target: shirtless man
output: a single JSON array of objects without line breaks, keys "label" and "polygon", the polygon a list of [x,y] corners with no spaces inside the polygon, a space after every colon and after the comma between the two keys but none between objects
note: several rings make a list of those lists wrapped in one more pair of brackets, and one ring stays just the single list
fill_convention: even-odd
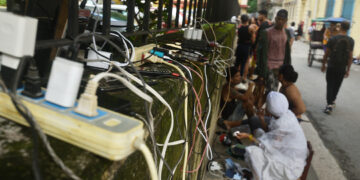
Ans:
[{"label": "shirtless man", "polygon": [[296,73],[291,65],[282,65],[279,70],[279,74],[278,78],[282,85],[280,89],[280,92],[285,95],[289,103],[289,109],[295,114],[298,119],[300,119],[302,114],[306,111],[306,107],[302,99],[300,92],[296,86],[295,83],[298,77],[297,71]]}]

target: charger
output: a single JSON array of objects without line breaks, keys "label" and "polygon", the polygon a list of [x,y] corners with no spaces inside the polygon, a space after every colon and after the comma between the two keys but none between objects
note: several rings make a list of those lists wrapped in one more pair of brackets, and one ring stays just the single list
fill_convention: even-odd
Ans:
[{"label": "charger", "polygon": [[0,52],[13,56],[20,58],[26,56],[33,56],[34,54],[35,45],[37,29],[38,20],[35,18],[17,15],[7,12],[0,12],[0,43]]},{"label": "charger", "polygon": [[[112,59],[112,53],[104,51],[99,51],[97,52],[103,56],[97,55],[95,51],[90,49],[88,52],[88,57],[87,59],[93,60],[97,59],[101,60],[110,61],[107,59]],[[98,68],[107,69],[109,68],[109,62],[105,62],[101,61],[99,62],[87,62],[86,65],[89,66]]]},{"label": "charger", "polygon": [[45,97],[46,100],[52,103],[65,107],[73,107],[77,96],[82,76],[84,69],[83,64],[65,59],[57,56],[52,65],[50,76]]}]

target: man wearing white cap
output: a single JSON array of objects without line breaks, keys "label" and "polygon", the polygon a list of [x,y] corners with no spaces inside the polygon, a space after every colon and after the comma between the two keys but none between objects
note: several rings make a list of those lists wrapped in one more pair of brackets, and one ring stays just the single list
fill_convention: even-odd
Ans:
[{"label": "man wearing white cap", "polygon": [[[306,160],[308,153],[306,139],[296,117],[289,109],[289,104],[285,96],[280,93],[271,91],[268,95],[266,101],[266,110],[271,116],[270,122],[267,128],[268,132],[264,133],[256,139],[252,137],[252,135],[245,133],[239,133],[237,136],[238,139],[248,138],[254,141],[258,145],[247,146],[245,157],[252,170],[255,179],[264,180],[278,180],[282,179],[295,180],[300,177],[306,164]],[[260,128],[256,131],[262,131]]]}]

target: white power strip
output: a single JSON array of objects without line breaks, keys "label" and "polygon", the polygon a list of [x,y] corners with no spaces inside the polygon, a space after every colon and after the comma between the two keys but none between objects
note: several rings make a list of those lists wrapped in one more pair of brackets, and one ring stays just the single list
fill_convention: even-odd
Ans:
[{"label": "white power strip", "polygon": [[[19,90],[19,95],[23,103],[32,113],[38,124],[45,133],[59,139],[84,149],[111,160],[120,160],[126,157],[136,150],[134,146],[134,142],[136,138],[143,139],[144,135],[143,124],[142,122],[134,118],[107,110],[102,108],[98,108],[99,115],[95,117],[89,118],[75,113],[73,108],[63,108],[45,101],[44,98],[36,99],[29,98],[21,95]],[[9,96],[0,90],[0,116],[7,118],[23,125],[29,126],[28,124],[14,107]]]}]

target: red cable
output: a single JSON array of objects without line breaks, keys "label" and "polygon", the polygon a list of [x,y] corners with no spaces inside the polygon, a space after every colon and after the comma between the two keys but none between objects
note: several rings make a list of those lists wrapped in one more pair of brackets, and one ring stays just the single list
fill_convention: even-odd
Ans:
[{"label": "red cable", "polygon": [[[201,114],[202,114],[201,111],[202,111],[199,97],[194,88],[193,86],[192,89],[196,97],[197,102],[197,109],[198,121],[195,129],[199,129],[198,128],[200,122],[204,130],[204,132],[206,139],[206,145],[205,145],[202,157],[198,166],[195,170],[189,171],[186,172],[189,173],[197,172],[200,168],[202,164],[206,150],[206,149],[208,145],[209,140],[206,129],[201,117],[202,117]],[[193,142],[189,153],[188,160],[189,162],[190,157],[192,154],[193,149],[195,144],[196,135],[197,131],[195,130],[194,134],[193,135]],[[189,80],[184,77],[184,78],[189,84]]]},{"label": "red cable", "polygon": [[199,92],[198,91],[199,97],[202,97],[202,95],[204,88],[204,82],[203,78],[198,72],[191,68],[187,66],[186,67],[192,71],[200,78],[202,82]]}]

